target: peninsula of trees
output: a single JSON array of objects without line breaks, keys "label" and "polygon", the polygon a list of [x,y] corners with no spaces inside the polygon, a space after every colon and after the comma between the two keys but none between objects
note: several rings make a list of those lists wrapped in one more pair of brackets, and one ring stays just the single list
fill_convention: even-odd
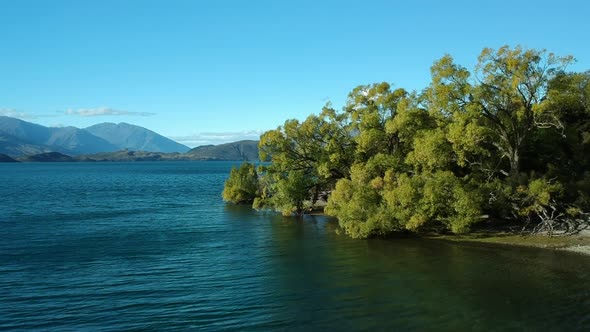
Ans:
[{"label": "peninsula of trees", "polygon": [[248,163],[232,171],[222,194],[226,201],[253,204],[254,208],[270,208],[288,215],[300,215],[325,201],[325,213],[336,217],[347,234],[356,238],[386,235],[398,231],[419,231],[426,228],[465,233],[473,225],[484,220],[490,222],[510,220],[534,232],[571,232],[587,221],[590,203],[590,72],[567,72],[567,65],[574,61],[572,56],[560,57],[546,51],[505,46],[496,50],[484,49],[472,71],[460,65],[448,55],[435,62],[431,69],[432,81],[424,90],[411,92],[382,83],[358,86],[349,93],[345,107],[339,111],[327,104],[319,115],[311,115],[303,121],[289,120],[276,129],[264,133],[259,143],[260,159],[268,162],[257,168]]}]

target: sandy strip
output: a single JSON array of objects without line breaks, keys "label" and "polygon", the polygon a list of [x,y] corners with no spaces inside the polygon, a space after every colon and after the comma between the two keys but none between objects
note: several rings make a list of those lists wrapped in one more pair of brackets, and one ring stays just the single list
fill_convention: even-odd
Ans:
[{"label": "sandy strip", "polygon": [[562,249],[562,250],[574,252],[583,254],[588,255],[590,255],[590,245],[578,245],[574,246],[571,246],[563,248]]}]

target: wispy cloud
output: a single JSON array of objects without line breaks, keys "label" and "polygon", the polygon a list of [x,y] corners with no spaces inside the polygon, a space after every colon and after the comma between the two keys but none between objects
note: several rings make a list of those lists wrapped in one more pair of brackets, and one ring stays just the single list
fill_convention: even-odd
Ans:
[{"label": "wispy cloud", "polygon": [[182,144],[192,147],[211,144],[215,145],[243,140],[259,140],[263,130],[250,130],[248,131],[234,132],[206,132],[183,136],[171,136],[170,138]]},{"label": "wispy cloud", "polygon": [[143,112],[135,112],[131,111],[119,110],[107,107],[97,107],[99,108],[79,109],[69,109],[64,112],[65,114],[85,117],[102,116],[151,116],[157,113]]},{"label": "wispy cloud", "polygon": [[50,114],[38,114],[21,111],[14,109],[0,109],[0,116],[6,116],[20,119],[24,120],[28,120],[42,118],[51,117],[55,117],[58,115]]}]

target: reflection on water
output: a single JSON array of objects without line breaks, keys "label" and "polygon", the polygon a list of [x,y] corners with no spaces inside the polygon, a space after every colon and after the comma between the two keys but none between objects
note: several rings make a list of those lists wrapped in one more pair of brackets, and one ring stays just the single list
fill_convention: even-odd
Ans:
[{"label": "reflection on water", "polygon": [[590,258],[581,255],[545,250],[428,241],[409,238],[385,240],[354,240],[338,234],[336,221],[325,217],[285,218],[274,213],[254,211],[248,207],[224,205],[219,194],[232,163],[173,163],[67,164],[30,164],[3,166],[0,170],[0,196],[7,197],[0,216],[4,239],[0,243],[0,329],[29,330],[123,330],[127,329],[182,330],[327,330],[516,330],[521,331],[588,330],[590,325]]},{"label": "reflection on water", "polygon": [[[283,254],[277,256],[275,268],[282,281],[278,289],[289,295],[311,294],[304,299],[305,305],[292,308],[300,316],[309,317],[309,323],[331,326],[334,317],[355,317],[345,325],[353,330],[381,328],[404,329],[421,329],[425,328],[449,330],[480,329],[554,330],[587,328],[590,309],[590,290],[588,286],[589,271],[586,257],[550,251],[429,241],[412,239],[374,240],[361,241],[349,239],[324,230],[334,226],[332,222],[276,221],[272,223],[274,248]],[[574,318],[564,324],[563,317],[569,316]]]}]

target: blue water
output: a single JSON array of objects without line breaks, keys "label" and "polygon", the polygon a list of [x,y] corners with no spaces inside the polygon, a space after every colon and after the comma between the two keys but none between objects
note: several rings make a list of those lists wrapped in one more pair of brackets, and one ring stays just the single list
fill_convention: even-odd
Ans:
[{"label": "blue water", "polygon": [[581,255],[547,250],[451,243],[413,239],[355,240],[339,234],[336,222],[324,217],[288,218],[222,203],[220,193],[232,163],[214,162],[147,162],[143,163],[76,163],[0,164],[0,330],[112,330],[191,330],[208,331],[229,330],[252,331],[289,330],[393,330],[566,331],[590,329],[590,258]]}]

